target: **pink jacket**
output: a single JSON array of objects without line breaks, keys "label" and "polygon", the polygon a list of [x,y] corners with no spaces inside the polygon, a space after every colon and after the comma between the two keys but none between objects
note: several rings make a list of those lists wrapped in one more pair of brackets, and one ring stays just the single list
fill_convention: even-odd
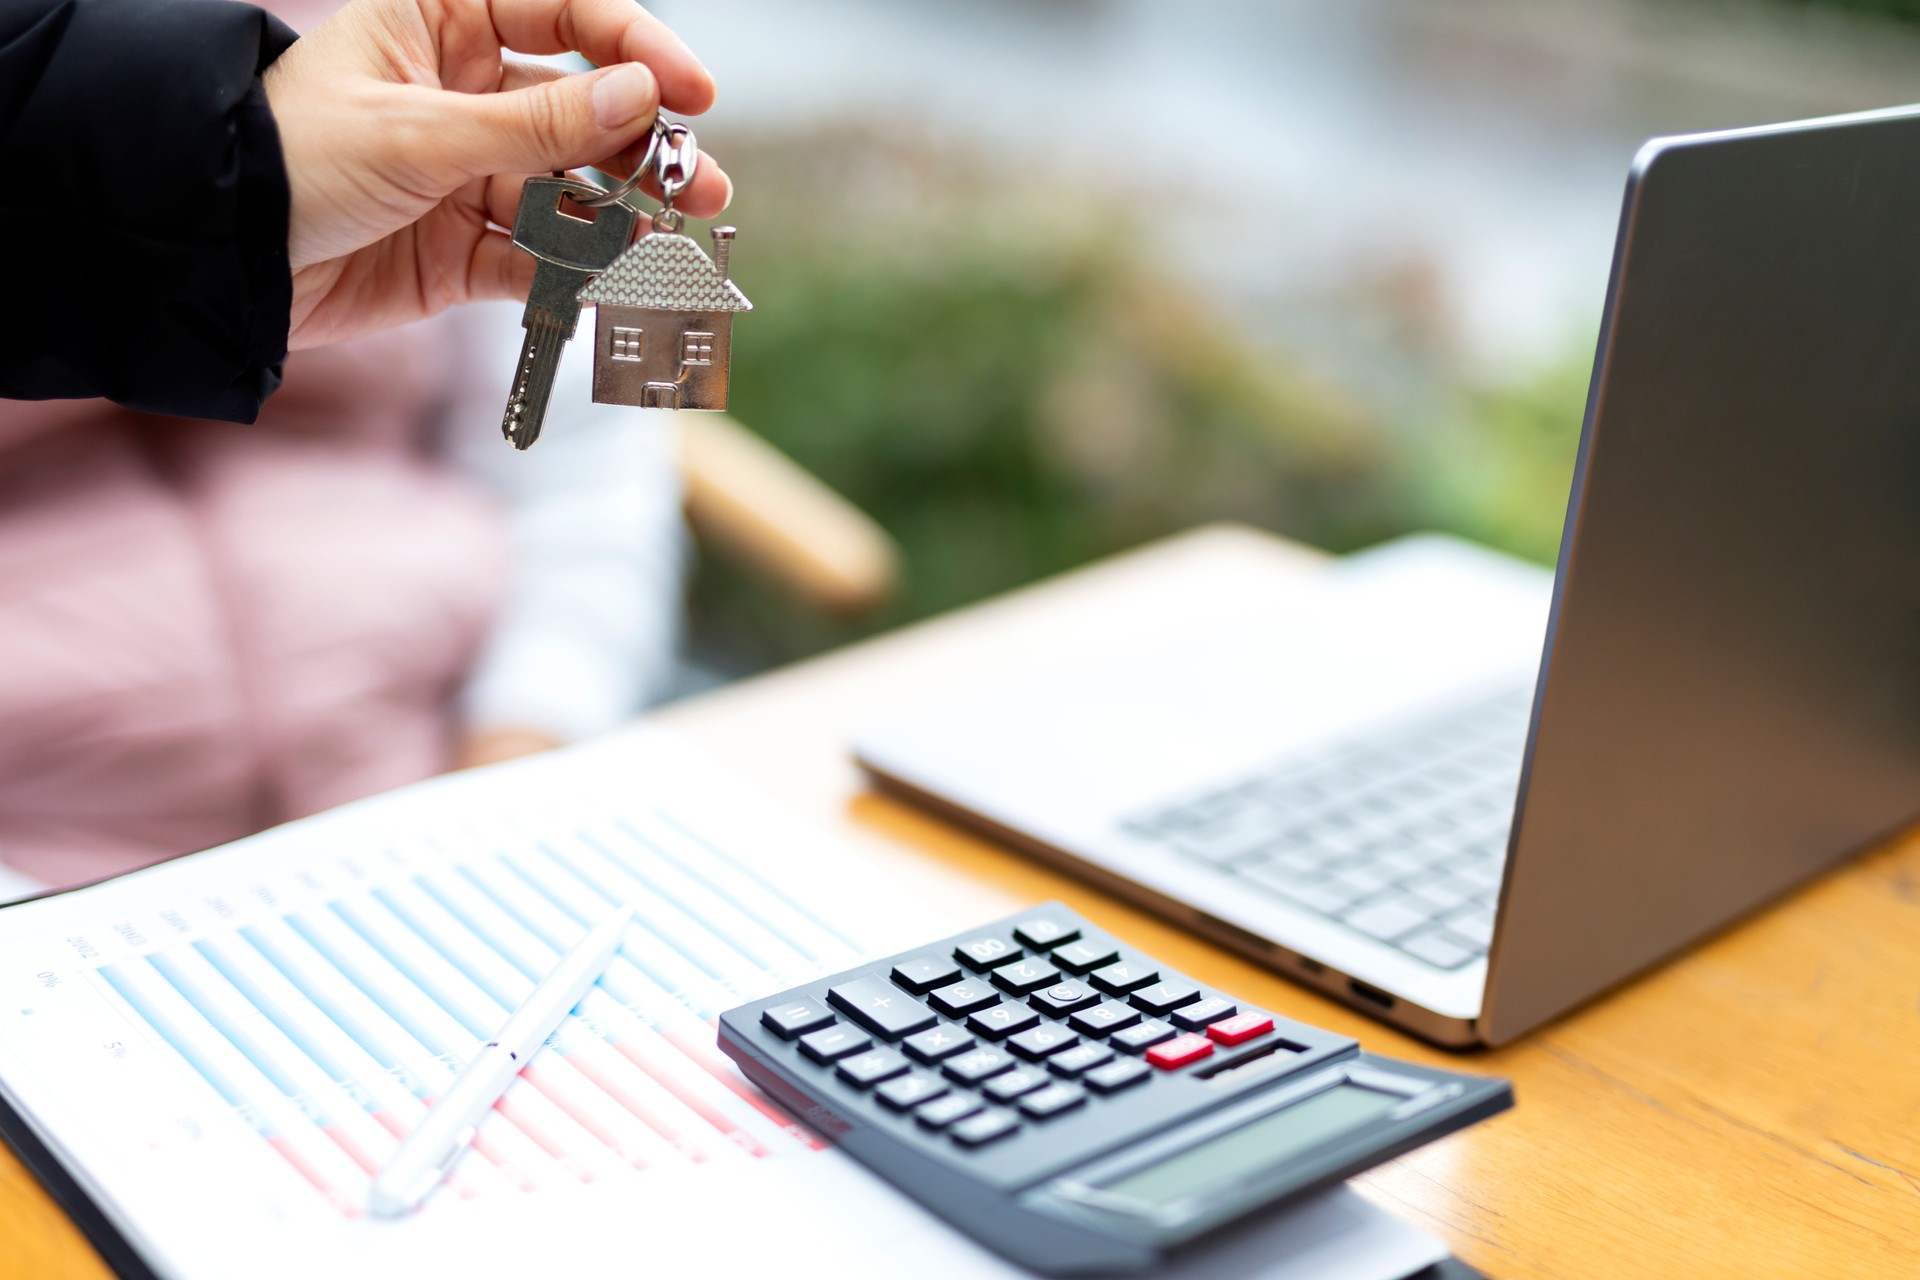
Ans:
[{"label": "pink jacket", "polygon": [[58,884],[85,880],[241,836],[260,827],[437,772],[447,766],[451,700],[484,637],[501,586],[502,530],[486,499],[433,461],[430,450],[458,348],[444,319],[289,360],[286,383],[254,426],[148,418],[99,402],[0,403],[0,859]]}]

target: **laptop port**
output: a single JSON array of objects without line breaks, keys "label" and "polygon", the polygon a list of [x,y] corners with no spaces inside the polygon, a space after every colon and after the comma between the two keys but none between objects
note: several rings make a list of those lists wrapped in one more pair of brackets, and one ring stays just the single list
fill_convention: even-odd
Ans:
[{"label": "laptop port", "polygon": [[1349,980],[1348,986],[1353,995],[1385,1009],[1392,1009],[1397,1001],[1394,996],[1368,984],[1355,980]]}]

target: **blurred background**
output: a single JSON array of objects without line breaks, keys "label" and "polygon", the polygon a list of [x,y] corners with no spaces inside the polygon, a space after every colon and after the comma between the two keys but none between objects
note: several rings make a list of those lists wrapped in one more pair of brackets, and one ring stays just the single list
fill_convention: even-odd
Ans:
[{"label": "blurred background", "polygon": [[694,588],[692,654],[714,676],[738,675],[966,602],[1209,519],[1243,520],[1337,552],[1421,527],[1449,530],[1545,562],[1555,555],[1626,168],[1645,137],[1897,104],[1920,97],[1917,0],[1213,0],[954,0],[910,5],[867,0],[664,0],[655,7],[715,69],[723,99],[699,132],[737,179],[735,275],[757,305],[736,329],[735,415],[875,517],[903,548],[901,591],[887,607],[854,620],[805,612],[718,562],[702,564]]}]

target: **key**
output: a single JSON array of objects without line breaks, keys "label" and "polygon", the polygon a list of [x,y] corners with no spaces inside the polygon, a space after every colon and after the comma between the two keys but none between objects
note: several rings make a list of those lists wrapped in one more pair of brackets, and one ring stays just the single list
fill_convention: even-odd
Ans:
[{"label": "key", "polygon": [[504,436],[519,450],[529,448],[540,434],[557,374],[561,351],[574,334],[581,309],[577,295],[593,276],[613,263],[633,239],[639,218],[635,208],[619,202],[597,210],[591,222],[561,209],[562,196],[591,197],[602,193],[594,185],[562,177],[535,177],[524,183],[511,241],[536,259],[535,275],[522,322],[526,332],[502,424]]},{"label": "key", "polygon": [[932,1027],[937,1022],[934,1013],[906,995],[899,989],[878,976],[867,976],[830,988],[828,992],[828,1002],[871,1031],[889,1041]]}]

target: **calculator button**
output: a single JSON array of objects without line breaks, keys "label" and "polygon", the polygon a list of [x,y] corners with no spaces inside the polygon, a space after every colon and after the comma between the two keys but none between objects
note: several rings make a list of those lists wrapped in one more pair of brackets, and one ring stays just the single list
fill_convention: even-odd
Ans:
[{"label": "calculator button", "polygon": [[1118,1032],[1110,1036],[1109,1045],[1126,1053],[1140,1054],[1150,1047],[1175,1037],[1179,1033],[1170,1024],[1156,1019],[1142,1022],[1135,1026]]},{"label": "calculator button", "polygon": [[952,1017],[960,1017],[970,1012],[999,1002],[1001,995],[983,981],[968,979],[934,991],[927,998],[936,1009]]},{"label": "calculator button", "polygon": [[1082,1081],[1090,1088],[1099,1093],[1110,1094],[1140,1083],[1150,1077],[1151,1071],[1143,1062],[1135,1059],[1121,1059],[1085,1073]]},{"label": "calculator button", "polygon": [[984,1110],[984,1105],[969,1095],[952,1094],[928,1102],[915,1110],[915,1118],[922,1125],[931,1129],[940,1129],[956,1121]]},{"label": "calculator button", "polygon": [[1004,937],[989,935],[965,941],[957,945],[953,953],[954,958],[976,972],[983,972],[1024,957],[1024,950]]},{"label": "calculator button", "polygon": [[1024,945],[1037,951],[1072,942],[1080,937],[1080,931],[1077,925],[1062,919],[1049,916],[1036,916],[1023,921],[1016,925],[1014,932],[1015,939]]},{"label": "calculator button", "polygon": [[1130,999],[1134,1005],[1149,1014],[1157,1016],[1163,1015],[1176,1008],[1200,999],[1199,988],[1187,983],[1171,981],[1163,981],[1132,992]]},{"label": "calculator button", "polygon": [[1180,1067],[1210,1055],[1213,1051],[1213,1042],[1198,1034],[1188,1033],[1148,1049],[1145,1055],[1146,1061],[1163,1070]]},{"label": "calculator button", "polygon": [[1076,981],[1068,981],[1055,984],[1033,994],[1029,1003],[1037,1010],[1052,1017],[1061,1017],[1100,1003],[1102,997],[1083,983]]},{"label": "calculator button", "polygon": [[948,1131],[954,1140],[962,1146],[977,1147],[1010,1135],[1019,1129],[1019,1122],[1009,1113],[1002,1111],[986,1111],[953,1124]]},{"label": "calculator button", "polygon": [[842,1058],[866,1051],[874,1046],[871,1037],[853,1026],[838,1025],[820,1029],[803,1035],[798,1039],[801,1052],[818,1063],[830,1064]]},{"label": "calculator button", "polygon": [[910,1069],[907,1060],[895,1050],[880,1048],[842,1059],[836,1069],[836,1076],[856,1088],[865,1088],[905,1073]]},{"label": "calculator button", "polygon": [[1064,1027],[1053,1024],[1042,1024],[1012,1037],[1007,1041],[1007,1045],[1015,1054],[1033,1061],[1037,1061],[1059,1051],[1070,1048],[1079,1043],[1080,1037]]},{"label": "calculator button", "polygon": [[1038,960],[1027,959],[999,967],[992,972],[991,980],[995,986],[1015,995],[1026,995],[1040,988],[1056,983],[1061,976],[1058,970]]},{"label": "calculator button", "polygon": [[832,1024],[836,1019],[834,1014],[818,1001],[813,999],[802,999],[767,1008],[761,1015],[762,1024],[782,1039],[791,1040],[802,1034]]},{"label": "calculator button", "polygon": [[1115,995],[1123,995],[1144,986],[1159,981],[1159,974],[1149,965],[1133,960],[1125,960],[1096,970],[1090,976],[1091,983],[1099,989]]},{"label": "calculator button", "polygon": [[1045,1071],[1036,1067],[1025,1067],[997,1075],[986,1082],[982,1087],[982,1093],[998,1101],[1009,1101],[1047,1086],[1051,1082]]},{"label": "calculator button", "polygon": [[1190,1030],[1201,1030],[1209,1024],[1232,1016],[1237,1013],[1237,1005],[1218,997],[1210,997],[1181,1007],[1174,1012],[1171,1019],[1175,1025]]},{"label": "calculator button", "polygon": [[947,1061],[942,1069],[947,1078],[964,1085],[974,1085],[997,1074],[1014,1068],[1018,1064],[1012,1056],[996,1048],[987,1047],[975,1050]]},{"label": "calculator button", "polygon": [[1249,1011],[1211,1024],[1207,1029],[1207,1034],[1216,1042],[1225,1046],[1234,1046],[1273,1030],[1274,1024],[1272,1017],[1256,1011]]},{"label": "calculator button", "polygon": [[1083,1104],[1086,1100],[1084,1092],[1076,1086],[1065,1083],[1055,1083],[1044,1089],[1021,1098],[1018,1105],[1020,1111],[1031,1119],[1045,1120],[1071,1110]]},{"label": "calculator button", "polygon": [[986,1040],[997,1041],[1037,1025],[1040,1019],[1038,1014],[1022,1005],[1007,1003],[978,1011],[968,1016],[967,1026]]},{"label": "calculator button", "polygon": [[1068,1078],[1074,1078],[1094,1068],[1110,1062],[1115,1058],[1113,1052],[1104,1046],[1089,1044],[1083,1044],[1053,1055],[1046,1064],[1054,1074]]},{"label": "calculator button", "polygon": [[862,978],[830,988],[828,994],[829,1002],[872,1031],[886,1039],[893,1040],[934,1025],[936,1019],[933,1013],[881,977]]},{"label": "calculator button", "polygon": [[948,1086],[936,1076],[922,1072],[915,1072],[885,1082],[875,1089],[875,1094],[884,1106],[895,1111],[907,1111],[923,1103],[951,1093]]},{"label": "calculator button", "polygon": [[1108,940],[1091,938],[1078,941],[1054,950],[1052,957],[1055,963],[1072,973],[1081,974],[1115,963],[1119,958],[1119,949]]},{"label": "calculator button", "polygon": [[977,1039],[957,1028],[949,1026],[937,1026],[907,1038],[902,1045],[908,1055],[924,1063],[934,1064],[975,1047]]},{"label": "calculator button", "polygon": [[1123,1002],[1109,1000],[1073,1015],[1069,1020],[1069,1025],[1088,1036],[1101,1036],[1139,1023],[1143,1015]]},{"label": "calculator button", "polygon": [[935,955],[922,955],[903,961],[892,968],[891,975],[894,982],[915,995],[923,995],[935,988],[945,986],[959,980],[962,975],[959,966],[950,959]]}]

